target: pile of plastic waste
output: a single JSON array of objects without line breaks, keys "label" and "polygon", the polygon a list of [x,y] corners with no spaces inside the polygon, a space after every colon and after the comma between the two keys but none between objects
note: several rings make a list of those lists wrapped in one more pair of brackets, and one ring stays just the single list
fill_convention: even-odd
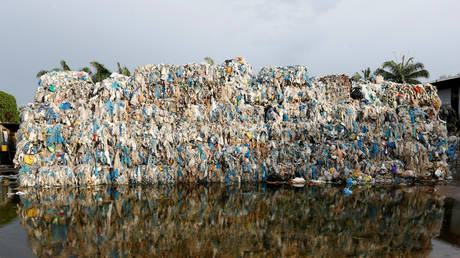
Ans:
[{"label": "pile of plastic waste", "polygon": [[391,182],[398,178],[446,179],[451,176],[447,164],[449,148],[445,123],[438,118],[440,103],[436,88],[429,84],[418,85],[400,84],[383,81],[369,81],[351,82],[348,77],[332,75],[321,78],[309,78],[306,67],[300,66],[278,67],[264,67],[254,76],[249,64],[242,58],[236,58],[219,65],[198,64],[176,65],[150,65],[136,68],[132,77],[114,74],[100,83],[93,83],[85,72],[51,72],[41,77],[34,101],[22,110],[15,165],[20,168],[19,179],[22,186],[49,185],[75,185],[171,182],[211,182],[264,181],[269,175],[277,175],[285,180],[296,177],[325,182],[344,182],[350,178],[355,182]]},{"label": "pile of plastic waste", "polygon": [[348,197],[342,194],[340,188],[327,186],[307,187],[300,190],[284,187],[277,189],[249,184],[239,187],[214,184],[209,186],[181,184],[150,187],[131,186],[84,188],[27,188],[18,207],[18,215],[27,233],[32,250],[37,257],[60,256],[101,256],[105,257],[160,256],[176,257],[217,256],[311,256],[332,257],[336,256],[397,257],[427,256],[431,247],[431,239],[439,234],[443,219],[443,197],[428,187],[406,188],[387,188],[359,186],[353,189],[354,194]]}]

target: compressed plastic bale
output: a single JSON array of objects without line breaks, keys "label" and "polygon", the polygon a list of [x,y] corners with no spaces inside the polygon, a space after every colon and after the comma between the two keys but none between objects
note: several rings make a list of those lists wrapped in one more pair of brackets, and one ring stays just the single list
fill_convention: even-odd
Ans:
[{"label": "compressed plastic bale", "polygon": [[[365,183],[392,182],[401,177],[413,177],[429,179],[450,179],[447,161],[450,152],[445,125],[438,117],[440,101],[435,88],[430,84],[420,85],[399,84],[380,80],[352,82],[345,75],[333,75],[320,78],[310,78],[304,66],[264,67],[255,75],[244,59],[236,58],[219,65],[198,64],[178,65],[152,65],[136,68],[132,77],[115,74],[99,83],[93,84],[87,74],[79,72],[55,72],[44,75],[40,80],[34,102],[23,109],[15,164],[20,168],[20,181],[22,185],[109,184],[202,181],[212,182],[263,181],[271,174],[276,174],[285,179],[301,176],[313,180],[337,182],[349,179]],[[362,98],[352,98],[351,92],[358,88]]]}]

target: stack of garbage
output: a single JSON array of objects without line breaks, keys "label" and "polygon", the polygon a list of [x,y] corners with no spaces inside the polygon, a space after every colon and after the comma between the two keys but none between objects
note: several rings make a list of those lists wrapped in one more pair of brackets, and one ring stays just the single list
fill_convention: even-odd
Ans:
[{"label": "stack of garbage", "polygon": [[41,77],[34,101],[23,109],[15,165],[20,168],[19,179],[22,186],[116,184],[168,182],[216,182],[265,181],[269,175],[276,175],[285,180],[296,177],[325,182],[345,181],[350,178],[357,182],[392,182],[399,178],[445,179],[451,177],[447,166],[448,148],[446,127],[438,117],[440,101],[435,87],[429,84],[418,85],[400,84],[382,81],[351,82],[348,77],[333,75],[317,79],[308,77],[306,66],[264,67],[254,76],[250,65],[243,58],[235,58],[220,65],[188,64],[183,66],[158,64],[136,68],[132,77],[114,74],[100,83],[93,83],[85,72],[51,72]]},{"label": "stack of garbage", "polygon": [[348,197],[343,195],[340,188],[327,186],[309,187],[294,190],[287,187],[276,189],[266,188],[262,185],[249,184],[235,185],[212,184],[208,187],[201,185],[184,184],[180,185],[163,184],[152,187],[133,186],[81,188],[26,188],[17,212],[26,231],[33,253],[38,257],[73,256],[134,257],[166,256],[170,257],[223,256],[318,256],[322,257],[347,256],[365,256],[369,257],[394,256],[398,257],[427,256],[431,247],[431,239],[439,234],[443,219],[443,198],[431,187],[403,188],[387,188],[359,186],[353,189],[354,194]]}]

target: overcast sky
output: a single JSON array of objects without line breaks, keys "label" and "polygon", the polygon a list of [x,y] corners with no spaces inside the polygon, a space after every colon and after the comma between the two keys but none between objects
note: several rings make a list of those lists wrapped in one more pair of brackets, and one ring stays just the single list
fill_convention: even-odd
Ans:
[{"label": "overcast sky", "polygon": [[131,69],[140,65],[160,63],[173,63],[180,64],[203,61],[203,57],[210,56],[219,64],[226,59],[239,56],[245,57],[254,68],[255,73],[261,66],[299,64],[308,66],[311,76],[317,76],[335,73],[350,75],[369,66],[374,70],[386,60],[398,58],[404,54],[414,56],[417,61],[423,62],[431,73],[430,81],[440,76],[460,73],[460,0],[387,0],[383,1],[359,0],[170,0],[155,1],[139,0],[65,0],[1,0],[0,15],[0,89],[14,95],[20,106],[32,101],[37,85],[36,72],[58,66],[62,58],[75,70],[87,65],[95,59],[115,71],[117,60]]}]

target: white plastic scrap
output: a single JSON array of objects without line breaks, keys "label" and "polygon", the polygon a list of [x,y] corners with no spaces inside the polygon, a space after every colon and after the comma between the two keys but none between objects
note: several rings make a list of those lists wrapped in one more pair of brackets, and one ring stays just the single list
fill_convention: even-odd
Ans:
[{"label": "white plastic scrap", "polygon": [[[20,168],[19,181],[22,186],[116,184],[167,182],[205,182],[263,181],[271,174],[276,174],[285,179],[300,177],[316,182],[343,180],[353,177],[355,181],[372,182],[385,182],[396,177],[428,177],[443,179],[451,176],[446,163],[448,146],[446,126],[438,118],[440,102],[436,88],[429,84],[418,85],[400,84],[382,81],[378,83],[367,81],[351,82],[348,77],[332,75],[318,79],[308,77],[306,66],[263,67],[257,75],[252,74],[251,67],[243,58],[236,58],[219,65],[198,64],[176,65],[150,65],[136,68],[132,77],[115,74],[100,83],[94,84],[85,72],[51,72],[41,77],[34,101],[22,110],[15,165]],[[355,99],[350,96],[351,88],[359,88],[361,99]]]}]

